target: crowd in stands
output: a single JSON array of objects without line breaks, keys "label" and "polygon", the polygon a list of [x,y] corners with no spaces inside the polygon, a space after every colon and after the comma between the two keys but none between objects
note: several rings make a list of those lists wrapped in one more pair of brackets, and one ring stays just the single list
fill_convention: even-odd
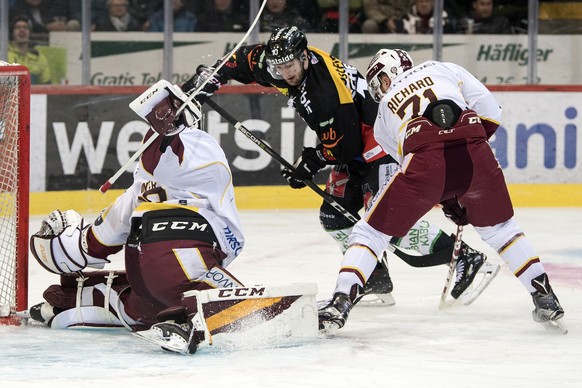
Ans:
[{"label": "crowd in stands", "polygon": [[[348,0],[349,12],[349,31],[353,33],[392,33],[429,34],[433,32],[433,0]],[[444,0],[443,29],[444,33],[501,34],[521,33],[528,31],[522,24],[527,18],[527,5],[516,9],[512,0]],[[173,32],[232,32],[247,31],[249,24],[249,0],[172,0],[174,23]],[[261,16],[260,32],[270,32],[280,27],[296,25],[306,32],[339,32],[339,0],[268,0]],[[164,30],[164,19],[163,0],[91,0],[91,31],[149,31],[158,32]],[[81,0],[10,0],[10,20],[22,16],[29,18],[32,24],[31,34],[45,34],[51,31],[78,31],[81,27]]]}]

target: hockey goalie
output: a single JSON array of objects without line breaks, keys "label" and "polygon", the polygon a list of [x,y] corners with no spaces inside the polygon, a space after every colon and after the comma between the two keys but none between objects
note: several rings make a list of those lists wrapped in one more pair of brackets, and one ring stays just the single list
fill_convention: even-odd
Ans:
[{"label": "hockey goalie", "polygon": [[[231,171],[223,151],[213,137],[196,128],[202,113],[197,103],[188,99],[178,86],[160,80],[129,105],[135,112],[150,123],[151,127],[143,140],[156,135],[155,140],[142,154],[135,170],[133,184],[98,216],[90,225],[74,210],[55,210],[43,221],[39,231],[31,237],[31,250],[38,263],[47,270],[60,276],[60,284],[50,286],[43,293],[44,302],[34,305],[25,316],[53,328],[124,326],[139,336],[160,345],[165,349],[181,353],[194,353],[201,343],[211,345],[214,338],[224,333],[237,333],[242,336],[257,334],[284,337],[309,337],[317,335],[316,285],[260,286],[246,287],[225,268],[241,253],[245,243],[235,202]],[[125,271],[103,270],[108,258],[124,248]],[[185,108],[177,115],[178,108],[184,104]]]}]

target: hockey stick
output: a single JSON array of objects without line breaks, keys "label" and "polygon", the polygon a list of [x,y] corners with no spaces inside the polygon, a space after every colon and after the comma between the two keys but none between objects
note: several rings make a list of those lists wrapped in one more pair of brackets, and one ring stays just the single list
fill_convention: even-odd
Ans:
[{"label": "hockey stick", "polygon": [[[216,111],[254,143],[287,169],[294,171],[295,167],[264,142],[247,129],[241,122],[237,120],[229,113],[214,101],[209,98],[205,103]],[[356,223],[359,219],[334,200],[334,198],[310,180],[304,180],[304,183],[311,188],[314,192],[320,196],[335,209],[353,223]],[[411,266],[415,266],[419,256],[415,255],[410,255],[399,249],[394,244],[389,244],[387,249]],[[425,260],[434,260],[443,259],[443,255],[447,255],[447,251],[440,251],[421,256]]]},{"label": "hockey stick", "polygon": [[[221,62],[207,78],[189,95],[187,99],[176,112],[176,118],[185,108],[206,85],[209,81],[227,61],[240,47],[246,40],[258,21],[265,6],[267,0],[264,0],[253,22],[243,37],[228,55],[224,56]],[[136,159],[156,140],[160,133],[154,131],[154,132],[148,141],[144,143],[120,169],[99,188],[100,193],[105,193]]]},{"label": "hockey stick", "polygon": [[449,270],[441,296],[439,306],[439,310],[440,310],[448,306],[446,300],[452,281],[453,276],[458,258],[460,254],[462,242],[463,225],[458,225],[454,243],[454,247],[453,252],[449,266]]},{"label": "hockey stick", "polygon": [[[249,139],[291,172],[295,170],[294,166],[281,156],[268,145],[264,142],[252,134],[241,122],[237,120],[213,100],[209,99],[205,103],[216,111]],[[314,192],[320,196],[340,213],[353,223],[357,222],[359,218],[350,213],[334,200],[334,198],[310,180],[303,180],[304,183],[311,188]]]},{"label": "hockey stick", "polygon": [[150,138],[140,146],[140,147],[120,169],[110,178],[106,182],[100,186],[99,191],[104,194],[113,184],[130,166],[134,162],[158,137],[159,133],[154,131],[154,132]]}]

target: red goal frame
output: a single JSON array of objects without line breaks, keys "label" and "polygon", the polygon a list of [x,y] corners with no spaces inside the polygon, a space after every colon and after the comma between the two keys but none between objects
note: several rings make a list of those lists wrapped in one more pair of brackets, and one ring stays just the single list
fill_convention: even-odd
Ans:
[{"label": "red goal frame", "polygon": [[29,180],[30,158],[30,75],[28,70],[25,66],[17,65],[0,66],[0,76],[14,76],[19,78],[17,89],[18,97],[18,134],[16,142],[18,149],[16,168],[17,180],[17,186],[15,195],[16,201],[16,233],[15,252],[14,297],[10,302],[11,314],[7,317],[0,317],[0,324],[17,324],[21,321],[14,315],[14,312],[28,309],[28,252],[29,230]]}]

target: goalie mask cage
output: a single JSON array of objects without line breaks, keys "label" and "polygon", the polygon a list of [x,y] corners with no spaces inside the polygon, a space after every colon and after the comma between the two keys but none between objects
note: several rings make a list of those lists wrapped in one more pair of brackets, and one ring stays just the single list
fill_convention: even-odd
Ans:
[{"label": "goalie mask cage", "polygon": [[18,65],[6,65],[0,61],[0,324],[15,324],[19,322],[14,313],[27,308],[28,292],[28,244],[29,180],[29,141],[30,119],[30,76],[26,67]]}]

